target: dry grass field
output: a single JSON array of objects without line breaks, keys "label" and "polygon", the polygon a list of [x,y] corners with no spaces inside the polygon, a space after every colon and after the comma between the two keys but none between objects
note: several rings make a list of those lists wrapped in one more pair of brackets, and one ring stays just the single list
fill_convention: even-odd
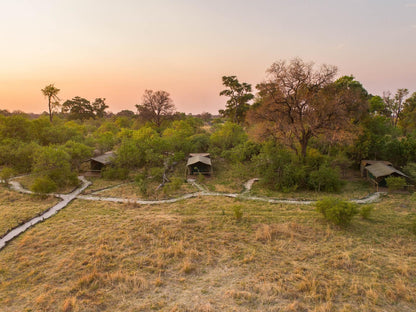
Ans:
[{"label": "dry grass field", "polygon": [[[388,195],[381,203],[376,203],[370,221],[355,217],[350,227],[343,229],[329,224],[310,206],[270,204],[217,197],[203,197],[171,204],[153,206],[80,201],[76,200],[55,216],[29,230],[0,251],[0,311],[416,311],[416,236],[411,229],[411,217],[416,211],[415,205],[407,195]],[[240,208],[242,219],[237,221],[235,212]]]},{"label": "dry grass field", "polygon": [[49,196],[44,199],[37,198],[26,194],[21,194],[10,190],[3,186],[0,186],[0,238],[8,231],[25,221],[27,221],[42,212],[48,209],[60,200]]}]

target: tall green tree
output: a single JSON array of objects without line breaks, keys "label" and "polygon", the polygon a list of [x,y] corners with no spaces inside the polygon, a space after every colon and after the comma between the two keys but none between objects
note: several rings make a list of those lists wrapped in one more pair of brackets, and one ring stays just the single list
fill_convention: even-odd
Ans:
[{"label": "tall green tree", "polygon": [[235,123],[239,124],[243,123],[245,119],[246,113],[250,107],[248,102],[254,98],[254,96],[251,92],[251,85],[246,83],[240,83],[236,76],[222,76],[223,85],[228,88],[220,92],[220,95],[229,97],[226,106],[226,110],[220,110],[219,113],[225,117],[227,117]]},{"label": "tall green tree", "polygon": [[95,118],[94,109],[90,102],[87,99],[77,96],[69,100],[65,101],[62,106],[62,112],[65,113],[69,114],[69,119],[76,119],[83,120],[93,118]]},{"label": "tall green tree", "polygon": [[94,102],[92,104],[92,108],[94,113],[96,117],[101,118],[103,118],[106,114],[105,110],[108,108],[108,105],[106,105],[105,100],[107,99],[103,98],[96,98]]},{"label": "tall green tree", "polygon": [[45,97],[47,97],[48,101],[48,106],[49,112],[50,122],[52,122],[53,116],[53,111],[58,108],[60,104],[59,105],[60,98],[56,95],[59,93],[60,89],[56,88],[53,84],[49,84],[51,85],[47,85],[44,89],[40,89]]}]

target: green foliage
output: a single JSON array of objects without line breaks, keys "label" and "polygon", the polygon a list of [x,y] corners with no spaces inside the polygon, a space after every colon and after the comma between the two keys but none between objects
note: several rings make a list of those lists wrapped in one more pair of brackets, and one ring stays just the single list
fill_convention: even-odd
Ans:
[{"label": "green foliage", "polygon": [[249,140],[245,142],[240,144],[229,150],[226,150],[222,152],[222,156],[225,158],[234,162],[238,162],[249,161],[255,156],[259,154],[261,147],[261,145],[256,143]]},{"label": "green foliage", "polygon": [[149,178],[153,181],[158,182],[162,182],[164,171],[165,173],[165,169],[161,167],[153,167],[149,169]]},{"label": "green foliage", "polygon": [[409,162],[403,169],[403,171],[414,181],[416,181],[416,163],[414,162]]},{"label": "green foliage", "polygon": [[318,212],[322,213],[325,219],[334,223],[341,226],[345,226],[349,225],[353,217],[358,213],[357,204],[340,200],[340,199],[328,197],[321,200],[316,203],[316,208]]},{"label": "green foliage", "polygon": [[33,156],[35,152],[39,147],[35,142],[27,143],[12,139],[7,139],[0,142],[0,165],[3,165],[11,167],[17,172],[25,173],[30,172],[33,162]]},{"label": "green foliage", "polygon": [[342,182],[340,179],[338,170],[336,170],[326,165],[323,165],[317,170],[310,172],[308,181],[310,186],[316,191],[334,192],[338,192],[342,186]]},{"label": "green foliage", "polygon": [[170,180],[170,182],[165,184],[163,188],[163,192],[166,194],[170,194],[174,192],[179,190],[184,182],[184,180],[180,178],[176,177],[172,177]]},{"label": "green foliage", "polygon": [[66,152],[70,155],[71,160],[71,167],[76,170],[79,170],[79,168],[82,162],[90,158],[93,154],[93,148],[86,145],[82,143],[75,142],[70,140],[65,143],[64,148]]},{"label": "green foliage", "polygon": [[125,180],[127,179],[129,175],[129,171],[128,168],[124,168],[115,166],[116,167],[112,167],[108,166],[110,167],[105,167],[102,171],[102,176],[104,179],[111,180]]},{"label": "green foliage", "polygon": [[149,127],[144,127],[138,130],[128,132],[124,132],[125,136],[122,140],[121,144],[117,152],[116,162],[119,167],[130,168],[140,168],[144,166],[161,165],[163,161],[163,153],[166,148],[162,139],[158,133],[153,129]]},{"label": "green foliage", "polygon": [[40,177],[47,177],[55,183],[57,187],[61,187],[70,185],[73,186],[78,183],[77,177],[75,173],[71,171],[71,157],[65,150],[65,148],[58,146],[50,146],[46,147],[41,147],[36,150],[34,157],[33,172]]},{"label": "green foliage", "polygon": [[31,141],[34,137],[34,131],[32,123],[27,117],[20,115],[11,115],[13,116],[2,118],[0,120],[0,138],[7,139],[15,139],[20,141],[27,142]]},{"label": "green foliage", "polygon": [[217,128],[215,132],[211,135],[210,140],[210,149],[213,154],[221,155],[225,151],[245,142],[247,139],[247,135],[242,127],[234,123],[230,122],[227,122]]},{"label": "green foliage", "polygon": [[226,108],[225,110],[221,110],[219,111],[222,116],[227,117],[233,122],[240,124],[244,122],[246,113],[250,107],[248,102],[254,98],[254,96],[251,92],[251,85],[246,83],[240,83],[236,76],[222,76],[223,85],[228,88],[220,92],[220,96],[221,95],[229,97],[227,101]]},{"label": "green foliage", "polygon": [[368,204],[366,205],[362,205],[359,211],[360,216],[364,219],[369,219],[370,216],[374,208],[373,205]]},{"label": "green foliage", "polygon": [[9,179],[13,176],[15,171],[14,172],[13,168],[7,167],[3,167],[0,172],[0,179],[4,184],[8,184]]},{"label": "green foliage", "polygon": [[136,175],[135,180],[135,182],[139,189],[139,191],[143,196],[147,196],[148,194],[148,184],[146,174],[141,173],[141,174]]},{"label": "green foliage", "polygon": [[243,216],[243,212],[242,209],[243,209],[242,205],[234,205],[232,208],[234,215],[234,216],[237,221],[237,222],[241,221]]},{"label": "green foliage", "polygon": [[296,160],[296,158],[293,153],[271,142],[264,144],[259,155],[254,158],[255,163],[258,168],[259,172],[262,177],[262,184],[267,186],[271,189],[287,192],[293,191],[300,187],[301,188],[306,186],[306,168]]},{"label": "green foliage", "polygon": [[46,176],[42,177],[37,177],[31,186],[31,189],[34,193],[45,194],[51,193],[56,191],[57,190],[57,186],[55,182],[50,178]]},{"label": "green foliage", "polygon": [[385,179],[387,184],[387,187],[391,190],[398,190],[403,189],[406,184],[406,182],[405,178],[399,177],[389,177]]}]

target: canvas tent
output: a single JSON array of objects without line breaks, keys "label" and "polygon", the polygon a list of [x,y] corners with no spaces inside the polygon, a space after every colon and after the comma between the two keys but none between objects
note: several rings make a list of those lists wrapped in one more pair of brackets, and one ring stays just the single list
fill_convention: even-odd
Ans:
[{"label": "canvas tent", "polygon": [[409,177],[391,165],[388,165],[384,163],[379,162],[365,167],[366,173],[367,178],[376,184],[377,188],[379,187],[377,186],[386,186],[386,181],[384,180],[388,177],[400,177],[407,178]]},{"label": "canvas tent", "polygon": [[91,167],[91,171],[100,171],[105,167],[109,165],[113,162],[113,160],[115,157],[115,153],[112,151],[108,152],[107,152],[99,156],[91,158],[90,161]]},{"label": "canvas tent", "polygon": [[385,164],[385,165],[389,166],[393,166],[391,162],[387,161],[377,160],[361,160],[360,166],[361,176],[364,177],[366,176],[366,172],[365,168],[368,166],[373,165],[379,163]]},{"label": "canvas tent", "polygon": [[187,170],[187,174],[212,174],[212,165],[210,155],[209,153],[190,153],[188,159],[186,166]]}]

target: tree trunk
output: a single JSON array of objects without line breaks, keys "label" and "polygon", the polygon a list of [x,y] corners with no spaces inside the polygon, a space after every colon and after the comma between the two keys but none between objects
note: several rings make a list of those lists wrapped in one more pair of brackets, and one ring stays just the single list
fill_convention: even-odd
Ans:
[{"label": "tree trunk", "polygon": [[52,98],[48,97],[48,103],[49,113],[50,121],[52,124],[52,112],[51,103],[51,99]]}]

